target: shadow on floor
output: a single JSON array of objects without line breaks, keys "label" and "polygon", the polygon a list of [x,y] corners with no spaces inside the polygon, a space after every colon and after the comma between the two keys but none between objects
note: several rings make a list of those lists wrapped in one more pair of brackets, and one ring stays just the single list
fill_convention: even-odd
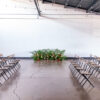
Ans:
[{"label": "shadow on floor", "polygon": [[1,92],[4,91],[8,90],[10,87],[11,86],[16,83],[16,80],[18,80],[20,75],[20,72],[18,70],[15,74],[10,77],[11,78],[4,82],[5,83],[1,86],[0,90]]},{"label": "shadow on floor", "polygon": [[[70,76],[72,83],[75,88],[75,89],[78,93],[80,98],[80,100],[91,100],[91,99],[88,93],[78,82],[70,73]],[[90,92],[92,88],[93,89],[92,87],[90,90]]]}]

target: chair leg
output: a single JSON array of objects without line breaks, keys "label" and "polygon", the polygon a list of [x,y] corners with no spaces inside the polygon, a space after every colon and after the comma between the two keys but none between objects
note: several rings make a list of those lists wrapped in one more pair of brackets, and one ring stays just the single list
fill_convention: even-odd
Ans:
[{"label": "chair leg", "polygon": [[6,76],[9,80],[9,77],[6,72],[8,72],[6,70],[2,72],[6,75]]},{"label": "chair leg", "polygon": [[1,73],[1,74],[5,81],[7,81],[7,79],[5,77],[3,73]]},{"label": "chair leg", "polygon": [[90,81],[89,79],[91,75],[87,78],[85,75],[84,76],[86,79],[84,83],[81,85],[84,86],[88,80],[88,82],[89,82],[92,87],[94,87],[94,86]]}]

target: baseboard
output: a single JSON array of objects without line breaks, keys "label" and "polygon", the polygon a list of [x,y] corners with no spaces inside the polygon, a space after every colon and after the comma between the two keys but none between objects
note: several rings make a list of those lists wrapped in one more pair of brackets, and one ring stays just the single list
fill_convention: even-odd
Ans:
[{"label": "baseboard", "polygon": [[[19,59],[32,59],[32,57],[14,57],[12,58]],[[66,57],[65,60],[71,60],[78,59],[76,57]],[[88,59],[93,59],[93,57],[83,57],[81,58]],[[4,58],[7,59],[7,57],[0,57],[0,59]]]}]

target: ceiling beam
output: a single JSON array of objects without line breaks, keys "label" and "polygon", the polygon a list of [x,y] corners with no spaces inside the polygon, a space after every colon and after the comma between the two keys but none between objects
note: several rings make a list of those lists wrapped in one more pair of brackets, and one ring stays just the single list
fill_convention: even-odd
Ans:
[{"label": "ceiling beam", "polygon": [[96,6],[94,10],[95,11],[99,11],[100,13],[100,1],[99,1]]},{"label": "ceiling beam", "polygon": [[76,7],[81,7],[80,4],[81,6],[81,2],[84,0],[80,0]]},{"label": "ceiling beam", "polygon": [[42,0],[42,2],[43,4],[45,0]]},{"label": "ceiling beam", "polygon": [[91,11],[94,7],[98,0],[94,0],[89,7],[86,12],[87,12]]},{"label": "ceiling beam", "polygon": [[64,7],[68,6],[68,4],[70,0],[65,0],[65,4]]}]

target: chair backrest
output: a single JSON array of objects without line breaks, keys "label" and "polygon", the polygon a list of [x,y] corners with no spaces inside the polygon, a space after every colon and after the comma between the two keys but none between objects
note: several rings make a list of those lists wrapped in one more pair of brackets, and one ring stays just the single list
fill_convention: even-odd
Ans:
[{"label": "chair backrest", "polygon": [[0,63],[0,67],[4,65],[6,62],[6,60],[2,59],[1,59]]},{"label": "chair backrest", "polygon": [[100,57],[94,56],[93,55],[91,61],[95,63],[96,64],[100,64],[99,61]]},{"label": "chair backrest", "polygon": [[8,63],[14,60],[14,56],[16,55],[12,54],[8,56],[7,57],[7,63]]},{"label": "chair backrest", "polygon": [[13,54],[8,56],[6,57],[8,58],[12,58],[16,55]]}]

